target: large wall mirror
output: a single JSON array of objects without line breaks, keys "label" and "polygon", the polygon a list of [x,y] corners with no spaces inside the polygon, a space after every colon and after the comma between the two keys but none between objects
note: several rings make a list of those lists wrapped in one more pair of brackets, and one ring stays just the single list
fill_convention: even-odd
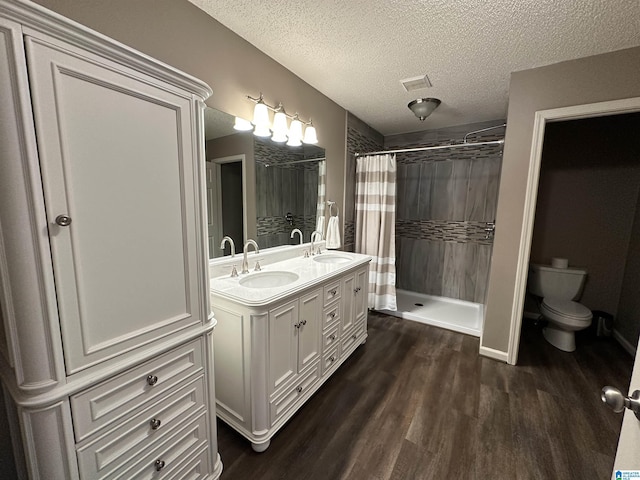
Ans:
[{"label": "large wall mirror", "polygon": [[220,246],[223,236],[230,236],[236,244],[236,251],[240,251],[247,238],[254,238],[261,249],[298,243],[298,235],[291,239],[292,230],[298,228],[302,233],[306,243],[315,229],[324,232],[325,214],[326,168],[325,149],[314,145],[292,147],[264,138],[256,137],[250,132],[240,132],[233,129],[235,117],[211,108],[206,108],[205,114],[206,166],[209,257],[213,258],[231,254],[228,244],[223,251]]}]

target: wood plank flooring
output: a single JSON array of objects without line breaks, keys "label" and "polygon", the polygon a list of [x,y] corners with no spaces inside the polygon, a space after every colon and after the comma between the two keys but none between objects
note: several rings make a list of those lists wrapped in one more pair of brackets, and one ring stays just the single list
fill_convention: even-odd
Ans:
[{"label": "wood plank flooring", "polygon": [[597,339],[585,331],[577,337],[578,349],[573,353],[561,352],[545,342],[538,327],[525,322],[518,366],[514,367],[478,355],[479,342],[476,338],[372,312],[369,316],[369,338],[273,439],[268,451],[254,454],[247,440],[218,420],[219,452],[224,463],[223,480],[278,479],[330,480],[337,479],[367,480],[382,479],[533,479],[540,480],[565,478],[610,479],[622,418],[600,403],[599,393],[602,386],[611,384],[626,392],[634,360],[611,339]]}]

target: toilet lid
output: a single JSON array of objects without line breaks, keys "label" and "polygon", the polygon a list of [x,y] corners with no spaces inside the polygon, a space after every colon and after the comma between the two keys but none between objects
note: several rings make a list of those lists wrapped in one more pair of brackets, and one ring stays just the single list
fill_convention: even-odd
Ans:
[{"label": "toilet lid", "polygon": [[592,312],[585,306],[577,302],[566,300],[545,297],[542,302],[544,306],[554,313],[561,315],[579,319],[592,319]]}]

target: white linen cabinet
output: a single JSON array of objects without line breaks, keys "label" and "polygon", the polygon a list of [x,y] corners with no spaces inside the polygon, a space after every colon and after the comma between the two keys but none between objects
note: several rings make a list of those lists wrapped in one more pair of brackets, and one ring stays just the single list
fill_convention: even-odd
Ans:
[{"label": "white linen cabinet", "polygon": [[23,478],[62,479],[127,478],[219,478],[222,467],[217,451],[213,370],[213,319],[209,306],[204,203],[203,108],[211,91],[206,84],[30,2],[0,0],[0,369],[18,471]]}]

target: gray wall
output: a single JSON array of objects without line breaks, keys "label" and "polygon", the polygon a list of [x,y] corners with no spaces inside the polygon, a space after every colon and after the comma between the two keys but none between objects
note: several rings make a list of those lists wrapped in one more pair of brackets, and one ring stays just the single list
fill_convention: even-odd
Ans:
[{"label": "gray wall", "polygon": [[497,212],[496,216],[497,224],[483,333],[480,347],[503,353],[508,352],[513,304],[516,293],[516,278],[520,250],[525,242],[523,238],[525,197],[529,169],[535,112],[541,110],[613,100],[640,96],[640,83],[637,78],[640,67],[640,47],[588,57],[515,73],[511,75],[506,135]]},{"label": "gray wall", "polygon": [[[398,169],[396,230],[397,260],[397,288],[428,294],[484,303],[492,248],[492,238],[485,239],[485,222],[494,222],[501,162],[501,146],[478,146],[396,154]],[[503,124],[503,119],[495,121],[385,137],[385,149],[398,149],[432,145],[443,145],[460,142],[467,132],[491,126]],[[503,137],[504,129],[497,129],[480,136],[470,137],[470,141],[494,140]]]},{"label": "gray wall", "polygon": [[635,132],[640,131],[640,113],[550,123],[546,127],[531,252],[531,262],[549,264],[552,257],[568,258],[571,266],[585,267],[589,276],[580,302],[593,310],[603,310],[616,316],[640,185],[640,161]]}]

